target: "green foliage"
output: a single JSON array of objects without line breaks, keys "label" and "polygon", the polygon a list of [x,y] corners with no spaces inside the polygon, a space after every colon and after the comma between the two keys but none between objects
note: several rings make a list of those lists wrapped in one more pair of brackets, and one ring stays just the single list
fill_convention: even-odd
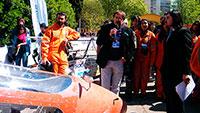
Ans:
[{"label": "green foliage", "polygon": [[77,25],[77,24],[75,20],[75,14],[73,9],[71,5],[68,0],[46,0],[47,7],[48,13],[49,25],[50,25],[55,22],[56,17],[56,13],[61,12],[62,12],[66,13],[69,25],[72,27],[76,27]]},{"label": "green foliage", "polygon": [[73,4],[72,5],[73,10],[74,8],[76,20],[78,23],[79,18],[80,20],[81,14],[82,13],[80,13],[82,9],[83,5],[83,0],[69,0],[69,3]]},{"label": "green foliage", "polygon": [[92,29],[97,29],[101,23],[105,20],[104,11],[99,1],[97,0],[84,0],[83,4],[83,8],[81,14],[81,19],[84,20],[85,24],[86,25],[82,27],[86,27],[86,28],[91,30]]},{"label": "green foliage", "polygon": [[82,18],[85,22],[86,24],[86,28],[93,29],[95,29],[101,25],[105,19],[112,19],[113,13],[117,10],[121,10],[125,12],[127,18],[131,17],[133,15],[142,15],[147,13],[147,6],[145,5],[143,0],[84,0],[83,5],[82,13],[81,14]]},{"label": "green foliage", "polygon": [[[102,24],[104,20],[108,18],[112,19],[112,15],[116,10],[120,10],[124,11],[127,15],[128,18],[132,15],[141,15],[147,13],[147,9],[145,5],[144,6],[144,1],[138,0],[71,0],[69,4],[69,0],[46,0],[48,16],[49,24],[50,25],[55,22],[57,12],[65,12],[67,16],[70,27],[76,27],[77,25],[76,18],[77,20],[80,16],[81,13],[81,18],[85,23],[86,28],[91,29],[96,29]],[[32,26],[31,11],[29,0],[1,0],[0,3],[0,34],[1,32],[0,39],[0,45],[4,45],[9,43],[10,42],[11,32],[15,27],[17,23],[17,18],[21,17],[25,18],[26,22],[26,26],[31,30],[32,30]],[[74,11],[76,11],[76,16],[74,12]],[[72,5],[73,3],[73,7],[72,9]]]},{"label": "green foliage", "polygon": [[200,5],[199,1],[195,0],[179,0],[177,1],[178,5],[178,8],[180,11],[182,15],[183,20],[185,24],[190,24],[194,22],[195,21],[200,19]]},{"label": "green foliage", "polygon": [[[29,0],[0,0],[0,34],[1,32],[0,39],[0,45],[5,45],[10,43],[11,32],[15,27],[17,24],[17,20],[19,17],[23,17],[26,21],[26,27],[28,27],[32,32],[32,23],[31,12],[31,8]],[[65,12],[67,15],[69,24],[71,27],[75,27],[77,24],[75,20],[75,14],[72,8],[70,2],[69,4],[68,0],[46,0],[47,5],[47,9],[49,24],[50,26],[55,20],[57,11],[58,12]]]},{"label": "green foliage", "polygon": [[0,2],[0,13],[3,13],[3,8],[4,4]]},{"label": "green foliage", "polygon": [[1,16],[0,23],[0,30],[1,34],[0,39],[0,45],[4,45],[9,43],[10,42],[11,32],[15,27],[17,23],[17,19],[20,17],[24,17],[26,21],[26,25],[29,26],[31,26],[31,22],[30,18],[31,16],[31,12],[29,6],[23,1],[25,0],[11,0],[13,1],[7,0],[4,0],[0,1],[0,18]]},{"label": "green foliage", "polygon": [[147,6],[145,5],[143,0],[99,0],[102,5],[103,8],[105,12],[106,17],[108,18],[112,18],[113,13],[117,10],[121,10],[125,12],[128,18],[129,17],[133,15],[142,15],[147,13]]}]

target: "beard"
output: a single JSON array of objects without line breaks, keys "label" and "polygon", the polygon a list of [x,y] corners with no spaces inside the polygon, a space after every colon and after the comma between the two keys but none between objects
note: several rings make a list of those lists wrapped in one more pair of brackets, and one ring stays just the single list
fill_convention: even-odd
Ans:
[{"label": "beard", "polygon": [[116,21],[117,28],[118,30],[121,26],[121,21]]},{"label": "beard", "polygon": [[60,26],[65,25],[65,22],[56,21],[58,22],[56,23]]}]

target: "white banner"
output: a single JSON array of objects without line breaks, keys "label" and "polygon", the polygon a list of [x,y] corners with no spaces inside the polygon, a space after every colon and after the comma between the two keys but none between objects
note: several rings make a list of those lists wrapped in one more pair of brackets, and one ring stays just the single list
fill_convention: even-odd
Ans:
[{"label": "white banner", "polygon": [[38,26],[42,23],[45,23],[47,27],[48,25],[48,20],[47,9],[45,0],[30,0],[31,7],[32,13],[32,20],[34,31],[35,36],[39,36],[38,35],[40,32],[40,26]]}]

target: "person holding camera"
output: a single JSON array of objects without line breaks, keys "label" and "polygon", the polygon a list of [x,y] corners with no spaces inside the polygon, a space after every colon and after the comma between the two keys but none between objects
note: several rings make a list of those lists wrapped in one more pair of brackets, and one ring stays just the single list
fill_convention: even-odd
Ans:
[{"label": "person holding camera", "polygon": [[101,27],[101,29],[99,32],[99,34],[96,42],[97,46],[97,63],[101,68],[101,86],[117,94],[119,93],[120,84],[123,74],[123,66],[125,61],[124,54],[124,45],[123,30],[122,25],[125,18],[125,13],[122,11],[116,11],[113,15],[113,20],[112,22]]}]

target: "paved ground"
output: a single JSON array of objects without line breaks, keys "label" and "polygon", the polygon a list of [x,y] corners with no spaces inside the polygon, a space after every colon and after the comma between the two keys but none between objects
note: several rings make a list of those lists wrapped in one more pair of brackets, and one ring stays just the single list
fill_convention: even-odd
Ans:
[{"label": "paved ground", "polygon": [[127,108],[127,113],[166,113],[165,103],[161,102],[163,101],[158,101],[155,96],[155,90],[154,85],[156,84],[152,81],[148,83],[148,86],[147,93],[146,97],[131,97],[133,98],[126,99],[124,90],[125,88],[123,83],[122,85],[120,95],[121,98],[126,101],[127,105],[128,105]]}]

